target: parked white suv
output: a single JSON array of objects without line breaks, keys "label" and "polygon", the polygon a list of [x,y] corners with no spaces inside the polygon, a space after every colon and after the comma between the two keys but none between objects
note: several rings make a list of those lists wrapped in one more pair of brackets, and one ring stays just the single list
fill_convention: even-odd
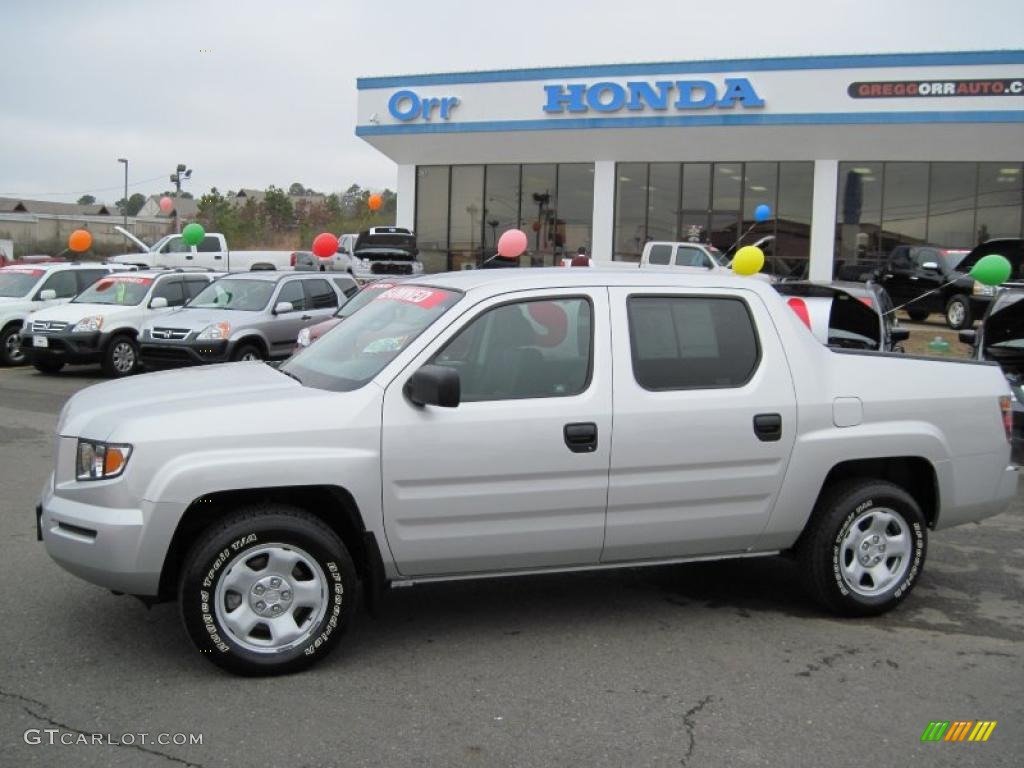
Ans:
[{"label": "parked white suv", "polygon": [[16,365],[24,362],[19,334],[27,319],[40,310],[66,303],[97,279],[114,271],[130,269],[126,266],[95,263],[41,263],[9,266],[0,268],[0,363],[7,365]]},{"label": "parked white suv", "polygon": [[143,323],[183,305],[203,290],[219,273],[180,270],[168,271],[161,270],[116,273],[102,277],[69,302],[37,312],[21,331],[22,353],[42,373],[56,373],[66,364],[100,363],[106,376],[119,377],[134,373],[140,368],[139,337]]},{"label": "parked white suv", "polygon": [[177,597],[186,629],[203,657],[238,673],[286,672],[311,664],[337,645],[353,613],[360,580],[371,605],[386,585],[794,553],[811,592],[826,608],[849,617],[881,613],[904,601],[923,571],[928,533],[1002,512],[1016,492],[1017,475],[1010,463],[1010,388],[997,365],[833,349],[820,344],[773,288],[760,281],[717,273],[552,268],[466,271],[407,281],[382,292],[329,333],[278,368],[254,362],[107,382],[81,391],[68,401],[57,426],[56,469],[44,487],[36,519],[48,553],[67,570],[104,587],[153,599]]}]

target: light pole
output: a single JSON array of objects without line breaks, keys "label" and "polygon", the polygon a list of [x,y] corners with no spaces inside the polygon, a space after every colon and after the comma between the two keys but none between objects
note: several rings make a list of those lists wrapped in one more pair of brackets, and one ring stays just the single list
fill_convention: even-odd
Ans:
[{"label": "light pole", "polygon": [[175,173],[170,175],[170,181],[176,185],[176,201],[174,211],[174,228],[176,232],[180,232],[179,223],[179,216],[177,208],[177,201],[180,197],[181,189],[181,183],[186,180],[190,179],[192,170],[187,168],[186,164],[177,164]]},{"label": "light pole", "polygon": [[123,224],[124,228],[127,229],[128,223],[128,159],[124,158],[118,158],[118,162],[124,164],[124,193]]}]

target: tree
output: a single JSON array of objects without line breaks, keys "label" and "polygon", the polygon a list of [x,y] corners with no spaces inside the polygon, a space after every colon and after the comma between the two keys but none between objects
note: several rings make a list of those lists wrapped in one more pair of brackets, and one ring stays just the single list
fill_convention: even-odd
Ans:
[{"label": "tree", "polygon": [[301,183],[295,182],[290,185],[288,189],[288,195],[293,196],[302,196],[308,194],[306,189]]},{"label": "tree", "polygon": [[273,231],[280,232],[292,227],[295,223],[295,212],[291,201],[283,190],[272,185],[267,188],[261,207],[262,211],[262,217]]},{"label": "tree", "polygon": [[361,212],[361,206],[365,203],[365,199],[369,195],[357,184],[352,184],[342,195],[340,199],[341,205],[346,216],[358,216]]},{"label": "tree", "polygon": [[93,195],[85,194],[78,199],[77,204],[82,205],[92,205],[96,203],[96,199]]},{"label": "tree", "polygon": [[145,204],[147,199],[142,193],[133,193],[128,199],[126,207],[124,198],[122,198],[115,203],[122,215],[125,215],[125,209],[127,206],[127,216],[136,216]]}]

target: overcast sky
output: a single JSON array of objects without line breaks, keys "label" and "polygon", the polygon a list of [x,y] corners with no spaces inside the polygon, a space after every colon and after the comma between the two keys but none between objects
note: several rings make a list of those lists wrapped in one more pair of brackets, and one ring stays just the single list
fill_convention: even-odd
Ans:
[{"label": "overcast sky", "polygon": [[117,157],[128,157],[130,190],[153,194],[169,187],[167,176],[180,161],[195,169],[189,191],[302,183],[324,191],[343,189],[353,182],[376,189],[395,186],[395,164],[354,136],[357,76],[561,65],[844,53],[1024,49],[1024,2],[1020,0],[731,0],[728,4],[674,0],[515,0],[511,2],[436,0],[131,0],[2,0],[0,103],[0,195],[73,201],[86,191],[109,203],[121,197],[123,175]]}]

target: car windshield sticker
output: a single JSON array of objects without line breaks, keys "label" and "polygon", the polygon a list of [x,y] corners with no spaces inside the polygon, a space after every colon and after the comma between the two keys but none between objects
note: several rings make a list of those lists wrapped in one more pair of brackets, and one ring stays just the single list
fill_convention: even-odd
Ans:
[{"label": "car windshield sticker", "polygon": [[45,270],[14,267],[8,267],[1,270],[5,274],[24,274],[37,277],[43,274]]},{"label": "car windshield sticker", "polygon": [[152,278],[134,277],[124,277],[118,276],[105,278],[99,281],[96,285],[96,291],[101,292],[105,291],[117,284],[134,284],[146,286],[152,283]]},{"label": "car windshield sticker", "polygon": [[399,301],[416,305],[425,309],[430,309],[442,303],[448,296],[447,292],[428,288],[408,286],[399,286],[388,289],[374,300],[376,301],[385,300]]}]

